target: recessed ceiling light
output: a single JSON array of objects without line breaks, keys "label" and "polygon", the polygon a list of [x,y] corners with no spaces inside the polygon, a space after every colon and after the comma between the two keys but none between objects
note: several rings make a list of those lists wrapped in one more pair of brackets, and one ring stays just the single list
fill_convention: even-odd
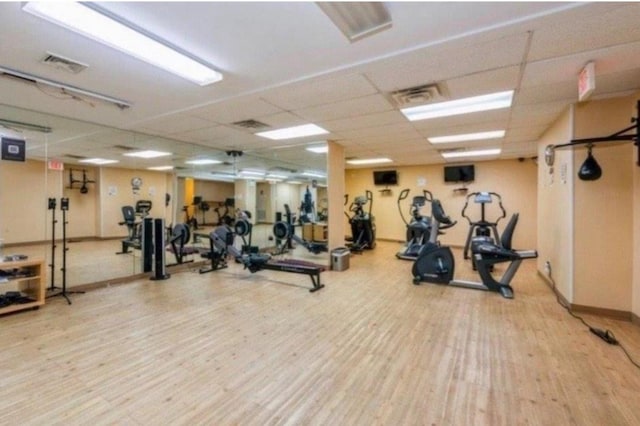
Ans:
[{"label": "recessed ceiling light", "polygon": [[268,179],[286,179],[287,177],[288,176],[276,174],[267,174],[266,177]]},{"label": "recessed ceiling light", "polygon": [[446,159],[455,158],[469,157],[484,156],[498,155],[501,153],[501,149],[497,148],[490,149],[478,150],[460,151],[444,152],[441,153],[442,157]]},{"label": "recessed ceiling light", "polygon": [[191,160],[185,161],[185,164],[200,165],[222,164],[222,161],[211,159],[194,159],[196,160]]},{"label": "recessed ceiling light", "polygon": [[513,90],[500,92],[490,94],[425,105],[401,109],[401,112],[411,121],[435,118],[497,109],[510,107],[513,99]]},{"label": "recessed ceiling light", "polygon": [[328,131],[314,124],[308,124],[286,128],[256,133],[255,135],[274,140],[288,139],[329,133]]},{"label": "recessed ceiling light", "polygon": [[302,175],[312,177],[323,178],[327,177],[325,176],[327,175],[319,172],[310,171],[306,171],[302,173]]},{"label": "recessed ceiling light", "polygon": [[148,171],[149,170],[161,171],[172,170],[174,167],[170,165],[165,165],[167,166],[161,166],[147,167]]},{"label": "recessed ceiling light", "polygon": [[356,165],[374,164],[378,164],[392,162],[392,160],[387,158],[372,158],[370,159],[354,159],[345,161],[349,164]]},{"label": "recessed ceiling light", "polygon": [[448,136],[430,137],[428,138],[429,142],[434,143],[448,143],[469,141],[490,139],[501,138],[505,136],[505,130],[498,130],[496,131],[492,131],[475,133],[452,135]]},{"label": "recessed ceiling light", "polygon": [[391,28],[392,24],[392,19],[383,2],[317,2],[317,4],[348,39],[353,42],[387,29]]},{"label": "recessed ceiling light", "polygon": [[172,155],[172,153],[167,152],[163,152],[151,150],[144,150],[146,151],[141,151],[122,154],[125,156],[135,157],[148,159],[153,158]]},{"label": "recessed ceiling light", "polygon": [[96,6],[78,2],[28,2],[23,6],[23,10],[41,18],[87,37],[158,67],[203,86],[222,80],[222,76],[219,72],[160,42],[156,38],[137,31],[112,17],[102,13]]},{"label": "recessed ceiling light", "polygon": [[289,180],[291,181],[287,181],[286,183],[291,184],[302,184],[302,182],[301,181]]},{"label": "recessed ceiling light", "polygon": [[116,163],[119,161],[117,160],[113,160],[98,158],[91,158],[87,159],[83,159],[78,161],[80,163],[88,163],[92,164],[101,165]]},{"label": "recessed ceiling light", "polygon": [[328,146],[324,145],[326,146],[319,146],[311,147],[307,147],[306,150],[311,152],[320,154],[323,153],[327,153],[328,151]]}]

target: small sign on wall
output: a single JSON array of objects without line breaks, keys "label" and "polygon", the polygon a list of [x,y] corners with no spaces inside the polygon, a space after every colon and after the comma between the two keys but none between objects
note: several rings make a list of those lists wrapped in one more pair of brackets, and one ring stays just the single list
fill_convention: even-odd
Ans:
[{"label": "small sign on wall", "polygon": [[113,196],[117,195],[118,191],[117,186],[109,186],[108,189],[108,194],[109,196]]},{"label": "small sign on wall", "polygon": [[62,171],[64,170],[64,164],[62,161],[56,160],[49,160],[48,163],[48,168],[49,170]]},{"label": "small sign on wall", "polygon": [[25,154],[26,144],[24,140],[2,137],[1,144],[2,145],[1,152],[1,156],[2,160],[16,161],[25,162]]}]

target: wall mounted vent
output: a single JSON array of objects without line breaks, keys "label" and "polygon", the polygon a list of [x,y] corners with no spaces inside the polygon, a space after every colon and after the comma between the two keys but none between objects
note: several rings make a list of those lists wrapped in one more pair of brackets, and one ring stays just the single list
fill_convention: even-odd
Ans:
[{"label": "wall mounted vent", "polygon": [[269,125],[258,121],[257,120],[249,119],[250,120],[245,120],[232,123],[235,126],[248,129],[261,129],[270,127]]},{"label": "wall mounted vent", "polygon": [[393,92],[390,95],[392,100],[398,107],[403,108],[431,103],[444,101],[446,99],[439,85],[435,84],[429,84],[401,90]]},{"label": "wall mounted vent", "polygon": [[48,65],[61,70],[71,73],[76,74],[88,68],[88,65],[68,58],[62,56],[51,52],[46,52],[45,56],[41,62]]}]

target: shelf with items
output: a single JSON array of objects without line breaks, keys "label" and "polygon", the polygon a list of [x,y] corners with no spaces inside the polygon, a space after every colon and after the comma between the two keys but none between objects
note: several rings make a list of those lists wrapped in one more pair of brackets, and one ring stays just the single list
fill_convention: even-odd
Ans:
[{"label": "shelf with items", "polygon": [[39,258],[33,259],[0,261],[0,315],[17,311],[36,308],[44,304],[45,300],[44,259]]}]

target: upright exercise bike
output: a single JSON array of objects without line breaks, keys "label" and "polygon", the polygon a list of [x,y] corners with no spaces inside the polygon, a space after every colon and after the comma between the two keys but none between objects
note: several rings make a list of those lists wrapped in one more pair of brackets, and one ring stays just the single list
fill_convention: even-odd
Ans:
[{"label": "upright exercise bike", "polygon": [[[452,226],[457,222],[451,220],[445,213],[439,200],[432,200],[432,227],[429,241],[422,249],[412,268],[413,283],[417,285],[424,281],[429,283],[446,284],[468,288],[498,292],[504,297],[509,299],[513,298],[513,288],[509,285],[523,260],[537,258],[537,252],[533,250],[513,250],[511,245],[513,233],[517,224],[518,214],[514,214],[503,232],[500,244],[492,242],[480,242],[474,248],[474,262],[482,281],[481,283],[471,281],[453,280],[455,267],[455,260],[450,247],[437,245],[437,237],[441,225]],[[491,275],[491,267],[497,263],[511,262],[501,279],[497,280]]]}]

